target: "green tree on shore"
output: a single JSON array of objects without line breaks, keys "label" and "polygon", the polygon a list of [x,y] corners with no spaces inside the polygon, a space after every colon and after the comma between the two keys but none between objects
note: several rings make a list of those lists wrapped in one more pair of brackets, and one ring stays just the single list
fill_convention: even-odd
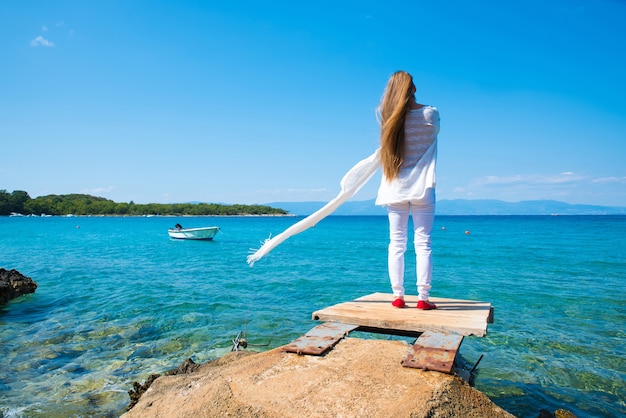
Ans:
[{"label": "green tree on shore", "polygon": [[13,212],[17,213],[21,213],[25,204],[31,199],[27,192],[18,190],[13,191],[12,193],[8,193],[6,190],[2,189],[0,192],[0,215],[8,215]]},{"label": "green tree on shore", "polygon": [[208,203],[190,204],[192,203],[162,204],[153,203],[145,204],[136,204],[132,201],[128,203],[117,203],[108,199],[84,194],[53,195],[41,196],[33,199],[24,191],[16,191],[9,193],[5,190],[0,190],[0,214],[5,216],[14,213],[39,215],[43,214],[52,215],[125,215],[134,216],[157,215],[188,215],[193,216],[222,215],[281,215],[288,214],[285,210],[262,205],[227,205]]}]

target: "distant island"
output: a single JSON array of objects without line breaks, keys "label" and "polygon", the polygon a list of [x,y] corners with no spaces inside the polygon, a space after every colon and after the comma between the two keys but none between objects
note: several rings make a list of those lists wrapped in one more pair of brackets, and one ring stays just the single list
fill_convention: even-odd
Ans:
[{"label": "distant island", "polygon": [[[626,215],[626,207],[614,207],[593,205],[573,204],[552,200],[539,200],[515,202],[508,202],[488,199],[478,200],[457,199],[455,200],[438,200],[436,208],[436,215],[441,216],[466,215]],[[386,215],[386,209],[374,205],[375,199],[361,201],[348,201],[338,208],[332,215],[354,216],[358,215],[369,216]],[[311,214],[323,206],[326,202],[312,201],[308,202],[279,202],[267,203],[268,206],[281,207],[292,214],[304,216]]]},{"label": "distant island", "polygon": [[0,216],[5,216],[13,214],[30,215],[99,215],[122,216],[170,215],[185,216],[231,216],[254,215],[288,215],[286,210],[263,205],[243,205],[239,204],[229,205],[213,203],[148,204],[118,203],[105,198],[93,196],[86,194],[48,195],[31,199],[27,192],[18,190],[9,193],[5,190],[0,190]]}]

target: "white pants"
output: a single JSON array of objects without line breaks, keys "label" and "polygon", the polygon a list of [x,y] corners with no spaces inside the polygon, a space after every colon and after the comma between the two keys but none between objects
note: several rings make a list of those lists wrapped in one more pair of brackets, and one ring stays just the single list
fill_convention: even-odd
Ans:
[{"label": "white pants", "polygon": [[404,256],[407,245],[409,215],[412,215],[414,231],[414,243],[416,259],[416,267],[418,300],[428,300],[431,287],[432,269],[431,235],[434,218],[435,204],[435,189],[427,189],[426,197],[422,200],[387,206],[389,222],[390,240],[388,251],[388,270],[393,294],[397,297],[404,296],[405,292],[404,285],[404,277],[405,263]]}]

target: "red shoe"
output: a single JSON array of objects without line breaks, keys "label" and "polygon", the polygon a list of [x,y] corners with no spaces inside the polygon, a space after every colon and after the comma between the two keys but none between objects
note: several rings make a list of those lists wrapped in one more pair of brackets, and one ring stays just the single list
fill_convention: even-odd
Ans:
[{"label": "red shoe", "polygon": [[430,310],[437,309],[436,305],[435,304],[428,301],[424,301],[420,300],[417,305],[417,309],[426,310]]},{"label": "red shoe", "polygon": [[400,298],[396,298],[392,303],[393,306],[397,308],[403,308],[407,305],[406,304],[404,300]]}]

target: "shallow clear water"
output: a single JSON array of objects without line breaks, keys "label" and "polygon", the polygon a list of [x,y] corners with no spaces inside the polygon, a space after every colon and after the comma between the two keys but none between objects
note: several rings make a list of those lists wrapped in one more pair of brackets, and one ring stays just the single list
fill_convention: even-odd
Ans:
[{"label": "shallow clear water", "polygon": [[[385,217],[336,217],[325,218],[318,226],[288,240],[251,269],[245,262],[248,252],[271,233],[279,233],[298,219],[290,217],[118,218],[87,217],[15,218],[0,217],[0,267],[16,269],[38,282],[38,290],[0,307],[0,412],[9,417],[118,416],[124,411],[133,382],[178,366],[189,356],[200,363],[228,352],[237,333],[245,330],[248,341],[262,350],[285,344],[313,327],[312,311],[374,292],[390,292],[386,272],[387,221]],[[434,263],[433,296],[490,301],[495,308],[495,319],[486,338],[465,337],[460,353],[471,364],[484,354],[477,371],[475,385],[501,406],[520,417],[535,417],[540,409],[568,408],[579,416],[618,416],[626,414],[626,328],[626,217],[501,217],[471,217],[437,217],[433,237]],[[178,221],[186,227],[218,225],[223,231],[211,242],[169,240],[166,230]],[[415,264],[407,262],[407,283],[413,282]]]}]

